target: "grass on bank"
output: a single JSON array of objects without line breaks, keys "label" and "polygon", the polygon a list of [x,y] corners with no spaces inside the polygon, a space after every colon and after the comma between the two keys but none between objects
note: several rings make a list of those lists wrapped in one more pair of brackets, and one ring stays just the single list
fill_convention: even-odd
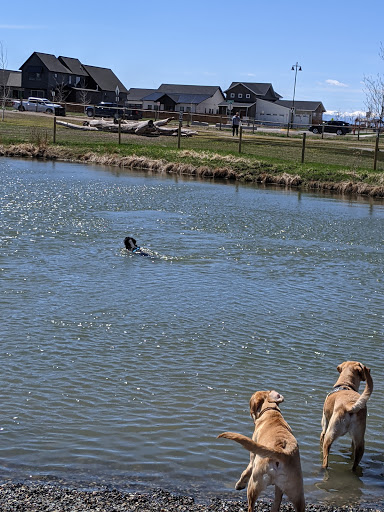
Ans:
[{"label": "grass on bank", "polygon": [[[239,151],[239,141],[230,131],[213,128],[205,129],[197,128],[199,134],[190,138],[181,138],[181,149],[177,149],[177,137],[139,137],[135,135],[122,134],[122,145],[118,144],[118,134],[103,132],[88,132],[69,129],[58,125],[56,135],[56,145],[52,144],[53,132],[53,117],[48,115],[13,111],[8,111],[4,122],[0,122],[0,144],[7,146],[13,144],[21,144],[27,142],[40,146],[48,146],[52,150],[56,146],[60,154],[72,159],[91,153],[102,156],[111,155],[126,157],[134,155],[152,160],[160,160],[164,162],[213,169],[229,168],[235,173],[237,178],[250,180],[261,173],[276,175],[286,174],[300,177],[303,181],[340,182],[359,182],[375,186],[384,186],[384,158],[382,150],[378,154],[377,170],[373,172],[374,137],[359,140],[355,137],[307,137],[305,156],[305,163],[301,165],[302,145],[302,135],[293,135],[286,138],[284,130],[275,134],[258,132],[252,133],[244,131],[241,154]],[[79,117],[75,120],[65,119],[80,124],[83,120]]]}]

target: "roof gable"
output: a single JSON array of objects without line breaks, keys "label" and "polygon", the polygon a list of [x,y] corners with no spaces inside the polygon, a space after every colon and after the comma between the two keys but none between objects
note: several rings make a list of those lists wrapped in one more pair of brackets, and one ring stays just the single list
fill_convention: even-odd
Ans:
[{"label": "roof gable", "polygon": [[69,69],[62,64],[55,55],[37,52],[34,52],[27,60],[19,69],[22,69],[28,62],[33,57],[37,57],[48,70],[49,71],[57,73],[63,73],[67,74],[70,73]]},{"label": "roof gable", "polygon": [[100,88],[101,90],[106,91],[115,91],[118,85],[120,92],[127,93],[128,91],[122,83],[113,72],[112,69],[86,65],[82,66]]},{"label": "roof gable", "polygon": [[277,99],[282,97],[277,93],[275,92],[271,83],[260,83],[238,82],[232,82],[229,88],[224,92],[226,93],[236,86],[241,85],[248,89],[253,93],[258,96],[265,96],[269,93]]},{"label": "roof gable", "polygon": [[81,76],[88,76],[81,63],[78,59],[74,58],[65,57],[59,56],[58,59],[62,64],[68,68],[69,72],[70,72],[74,75]]},{"label": "roof gable", "polygon": [[154,90],[153,92],[143,97],[143,100],[148,101],[157,101],[165,96],[171,97],[169,95],[163,92],[157,91],[159,90]]}]

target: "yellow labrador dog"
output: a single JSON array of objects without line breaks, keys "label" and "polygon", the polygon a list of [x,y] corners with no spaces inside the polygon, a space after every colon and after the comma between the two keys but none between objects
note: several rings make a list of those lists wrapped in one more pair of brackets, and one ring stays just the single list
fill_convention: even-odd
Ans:
[{"label": "yellow labrador dog", "polygon": [[288,424],[284,419],[280,410],[278,404],[284,401],[284,397],[276,391],[258,391],[250,398],[250,412],[254,421],[255,427],[252,439],[237,433],[225,432],[217,436],[233,440],[239,443],[250,452],[250,461],[248,466],[243,472],[235,487],[237,490],[245,488],[247,484],[248,512],[253,512],[255,503],[259,495],[269,485],[275,485],[275,497],[271,512],[278,512],[284,492],[293,504],[296,512],[304,512],[305,504],[302,474],[298,444]]},{"label": "yellow labrador dog", "polygon": [[[373,390],[373,382],[370,373],[370,369],[359,362],[353,361],[345,361],[337,367],[340,375],[334,386],[333,390],[326,397],[323,410],[322,423],[322,431],[320,439],[320,443],[323,454],[323,460],[322,467],[326,468],[328,465],[329,451],[332,444],[336,439],[344,435],[348,432],[352,439],[352,448],[354,457],[353,470],[355,470],[360,462],[364,452],[364,439],[366,424],[367,409],[366,404]],[[357,392],[361,381],[366,381],[366,385],[364,391],[361,395]]]}]

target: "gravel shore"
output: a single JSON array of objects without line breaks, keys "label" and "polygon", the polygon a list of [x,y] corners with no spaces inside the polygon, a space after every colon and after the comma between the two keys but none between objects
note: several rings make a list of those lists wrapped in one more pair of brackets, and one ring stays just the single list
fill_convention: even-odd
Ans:
[{"label": "gravel shore", "polygon": [[[7,483],[0,484],[0,512],[7,512],[247,512],[247,505],[245,500],[228,501],[217,498],[212,499],[207,503],[197,503],[192,497],[176,495],[160,489],[145,493],[131,493],[113,489],[81,490],[70,488],[64,488],[53,484],[31,483]],[[383,507],[377,507],[345,506],[341,507],[307,504],[306,510],[313,512],[361,512],[384,511]],[[261,499],[256,503],[255,512],[269,512],[271,508],[271,501]],[[292,512],[293,508],[289,504],[285,504],[280,507],[281,512]]]}]

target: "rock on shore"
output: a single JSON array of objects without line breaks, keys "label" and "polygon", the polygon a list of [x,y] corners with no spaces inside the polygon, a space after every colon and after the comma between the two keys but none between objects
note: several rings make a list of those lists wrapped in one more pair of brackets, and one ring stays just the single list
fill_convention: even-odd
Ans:
[{"label": "rock on shore", "polygon": [[[211,499],[209,503],[196,503],[192,497],[175,495],[163,490],[153,490],[148,493],[131,493],[113,489],[81,490],[70,488],[64,488],[53,484],[31,483],[6,483],[0,485],[0,512],[247,512],[247,502],[238,500],[234,501],[224,500],[217,498]],[[313,512],[364,512],[383,511],[384,508],[367,508],[355,506],[349,506],[339,507],[307,504],[306,510]],[[269,512],[271,508],[271,502],[267,500],[258,500],[254,512]],[[285,504],[281,506],[281,512],[292,512],[293,508],[289,504]]]}]

